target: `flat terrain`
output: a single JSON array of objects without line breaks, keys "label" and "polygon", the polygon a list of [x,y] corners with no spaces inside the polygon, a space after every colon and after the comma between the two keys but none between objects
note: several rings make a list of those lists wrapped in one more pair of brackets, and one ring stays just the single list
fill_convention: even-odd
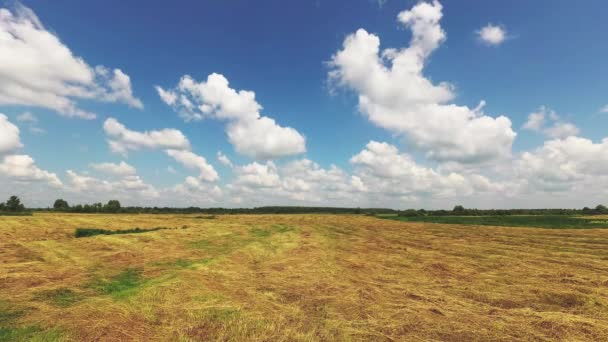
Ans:
[{"label": "flat terrain", "polygon": [[577,229],[600,228],[608,228],[608,217],[604,216],[577,216],[555,215],[523,215],[519,216],[515,215],[495,216],[426,216],[400,217],[396,215],[384,215],[383,218],[409,222],[423,222],[447,224],[473,225],[490,226],[523,227],[549,228],[552,229]]},{"label": "flat terrain", "polygon": [[[229,215],[213,218],[197,215],[123,215],[51,214],[37,213],[32,216],[0,216],[0,340],[155,341],[254,340],[273,341],[366,340],[380,341],[409,340],[463,341],[564,340],[606,340],[608,336],[608,229],[552,229],[449,225],[388,220],[362,216],[302,215]],[[139,233],[103,235],[75,238],[76,227],[118,230],[140,228]],[[172,228],[145,232],[149,228]]]}]

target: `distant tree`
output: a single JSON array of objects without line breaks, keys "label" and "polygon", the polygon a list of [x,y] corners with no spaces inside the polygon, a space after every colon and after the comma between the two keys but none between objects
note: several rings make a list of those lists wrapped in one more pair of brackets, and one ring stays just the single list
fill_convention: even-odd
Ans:
[{"label": "distant tree", "polygon": [[11,211],[15,212],[22,211],[25,209],[24,205],[22,204],[18,196],[13,195],[7,201],[5,206],[7,211]]},{"label": "distant tree", "polygon": [[121,209],[121,205],[119,201],[117,200],[110,200],[104,207],[105,211],[108,212],[117,212]]},{"label": "distant tree", "polygon": [[457,205],[453,208],[453,212],[461,213],[465,211],[465,208],[461,205]]},{"label": "distant tree", "polygon": [[595,209],[596,213],[605,214],[603,213],[608,213],[608,208],[606,206],[599,204],[601,205],[597,205]]},{"label": "distant tree", "polygon": [[64,211],[69,209],[69,205],[68,202],[62,199],[57,199],[54,203],[53,208],[56,210],[60,211]]},{"label": "distant tree", "polygon": [[0,211],[5,211],[6,209],[6,204],[4,203],[0,203]]}]

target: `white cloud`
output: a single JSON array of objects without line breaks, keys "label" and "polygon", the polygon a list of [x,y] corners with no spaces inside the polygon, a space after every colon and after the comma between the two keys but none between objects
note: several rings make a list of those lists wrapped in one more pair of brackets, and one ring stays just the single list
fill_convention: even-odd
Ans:
[{"label": "white cloud", "polygon": [[517,164],[517,178],[528,184],[535,189],[550,191],[563,190],[577,191],[584,193],[608,186],[608,138],[603,139],[600,143],[594,143],[588,139],[571,136],[566,138],[546,141],[543,146],[531,152],[524,152]]},{"label": "white cloud", "polygon": [[179,200],[186,205],[191,205],[195,203],[198,205],[208,205],[212,203],[216,203],[222,198],[223,192],[220,187],[214,184],[203,182],[198,178],[189,176],[185,178],[184,182],[162,192],[169,198],[175,198],[170,194],[175,194],[179,195]]},{"label": "white cloud", "polygon": [[[529,114],[528,119],[523,126],[524,129],[543,133],[545,135],[550,138],[556,139],[560,139],[578,135],[580,131],[578,127],[571,123],[563,122],[558,114],[554,111],[544,106],[541,106],[538,111]],[[550,122],[550,126],[546,125]]]},{"label": "white cloud", "polygon": [[20,140],[20,131],[18,127],[9,121],[7,116],[1,113],[0,114],[0,154],[7,153],[13,151],[22,147],[23,146]]},{"label": "white cloud", "polygon": [[524,129],[536,131],[540,131],[540,130],[543,126],[545,122],[545,110],[542,106],[540,111],[529,114],[528,119],[524,125],[523,126]]},{"label": "white cloud", "polygon": [[29,112],[23,112],[16,117],[17,121],[29,123],[37,123],[38,121],[37,117],[32,114]]},{"label": "white cloud", "polygon": [[207,118],[221,119],[229,121],[227,132],[229,140],[237,152],[258,159],[270,159],[299,154],[306,151],[305,138],[295,129],[278,125],[274,119],[259,114],[262,107],[255,99],[255,92],[244,90],[237,91],[229,86],[228,80],[221,74],[213,73],[208,76],[207,80],[199,83],[187,75],[183,76],[175,90],[165,90],[157,86],[156,88],[162,100],[173,107],[185,121],[197,121]]},{"label": "white cloud", "polygon": [[174,149],[179,150],[190,149],[190,142],[182,132],[176,129],[167,129],[139,132],[128,129],[115,118],[108,118],[104,123],[103,127],[105,132],[108,137],[108,144],[113,152],[125,155],[129,150],[152,149]]},{"label": "white cloud", "polygon": [[503,43],[507,37],[507,33],[505,28],[501,26],[494,25],[490,23],[476,32],[480,40],[486,44],[495,46],[499,45]]},{"label": "white cloud", "polygon": [[5,155],[0,165],[0,173],[13,179],[20,182],[46,182],[54,186],[61,186],[62,184],[56,174],[41,169],[36,166],[34,159],[27,155]]},{"label": "white cloud", "polygon": [[94,119],[96,114],[80,109],[75,102],[76,99],[93,99],[109,102],[122,102],[137,108],[143,108],[141,101],[133,96],[129,77],[119,69],[114,69],[110,74],[105,67],[91,67],[82,58],[75,56],[69,48],[61,42],[57,36],[46,30],[32,10],[18,4],[13,12],[4,8],[0,9],[0,82],[0,104],[34,106],[52,109],[65,116]]},{"label": "white cloud", "polygon": [[101,163],[91,164],[90,166],[94,169],[101,172],[116,176],[131,176],[136,174],[136,169],[132,166],[123,161],[118,164],[114,163]]},{"label": "white cloud", "polygon": [[332,83],[350,88],[358,93],[359,109],[376,125],[405,136],[412,145],[425,152],[429,158],[441,161],[480,162],[510,155],[512,143],[516,135],[511,128],[511,122],[505,115],[495,118],[485,115],[482,110],[484,102],[474,109],[449,103],[454,97],[453,85],[443,82],[435,85],[422,74],[429,55],[445,40],[445,33],[439,23],[442,16],[442,6],[437,0],[431,3],[421,2],[410,10],[401,12],[398,17],[399,21],[413,32],[409,48],[380,50],[380,38],[361,29],[347,37],[341,50],[334,55],[330,62],[332,69],[328,75]]},{"label": "white cloud", "polygon": [[211,182],[219,180],[219,176],[213,166],[209,164],[205,158],[194,153],[190,151],[180,150],[174,150],[170,149],[165,151],[168,155],[186,167],[192,169],[196,169],[200,172],[199,179]]},{"label": "white cloud", "polygon": [[138,196],[141,199],[148,200],[160,197],[158,190],[151,185],[147,184],[137,175],[126,175],[116,180],[108,180],[100,179],[79,173],[72,170],[67,170],[67,174],[69,179],[69,184],[65,186],[69,192],[73,192],[81,194],[92,194],[91,198],[96,201],[103,197],[110,198],[129,198],[134,195]]},{"label": "white cloud", "polygon": [[224,154],[220,151],[218,151],[217,154],[217,158],[220,163],[228,167],[232,168],[233,166],[233,165],[230,159]]},{"label": "white cloud", "polygon": [[556,139],[560,139],[578,135],[580,131],[578,127],[570,123],[560,122],[556,122],[554,125],[546,129],[546,133],[548,137]]},{"label": "white cloud", "polygon": [[601,108],[600,107],[600,112],[603,113],[608,113],[608,104],[606,105]]},{"label": "white cloud", "polygon": [[162,101],[166,104],[172,106],[176,103],[177,99],[177,95],[172,91],[166,91],[159,86],[154,86],[157,91]]},{"label": "white cloud", "polygon": [[369,190],[375,192],[378,196],[382,196],[411,198],[432,196],[436,197],[457,196],[466,196],[474,193],[501,189],[500,184],[495,184],[482,175],[472,174],[465,175],[455,172],[441,173],[430,168],[419,165],[408,155],[400,153],[395,146],[385,143],[370,141],[363,151],[351,158],[351,162],[356,168],[356,174]]}]

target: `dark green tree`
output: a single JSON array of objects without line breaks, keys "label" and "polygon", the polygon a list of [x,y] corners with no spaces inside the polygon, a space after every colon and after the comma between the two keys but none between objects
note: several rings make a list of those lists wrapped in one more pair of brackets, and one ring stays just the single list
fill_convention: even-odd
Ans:
[{"label": "dark green tree", "polygon": [[465,211],[465,208],[461,205],[457,205],[453,208],[453,212],[461,213]]},{"label": "dark green tree", "polygon": [[608,213],[608,208],[606,206],[599,204],[601,205],[597,205],[595,209],[596,213],[598,213],[603,214]]},{"label": "dark green tree", "polygon": [[22,211],[25,209],[24,205],[22,204],[18,196],[13,195],[7,200],[6,205],[6,210],[9,211],[15,212]]},{"label": "dark green tree", "polygon": [[57,199],[54,203],[53,208],[56,210],[61,211],[65,211],[69,209],[69,205],[68,202],[62,199]]},{"label": "dark green tree", "polygon": [[119,201],[117,200],[111,200],[104,206],[104,210],[107,212],[111,212],[114,213],[120,211],[121,207],[121,205]]}]

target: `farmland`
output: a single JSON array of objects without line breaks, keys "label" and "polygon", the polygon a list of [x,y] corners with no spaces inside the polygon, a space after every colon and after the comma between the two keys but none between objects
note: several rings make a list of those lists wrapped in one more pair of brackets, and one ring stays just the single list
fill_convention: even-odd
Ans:
[{"label": "farmland", "polygon": [[385,218],[408,222],[423,222],[445,224],[453,224],[475,226],[494,226],[517,227],[530,227],[556,229],[577,229],[600,228],[608,228],[608,218],[601,216],[577,216],[555,215],[522,215],[500,216],[427,216],[401,217],[394,215],[386,215]]},{"label": "farmland", "polygon": [[[171,215],[35,213],[31,216],[0,216],[0,340],[72,341],[113,340],[166,340],[189,341],[215,340],[306,341],[331,340],[431,340],[454,341],[494,340],[601,340],[608,336],[608,229],[553,229],[487,226],[472,227],[458,223],[405,222],[358,215]],[[606,217],[588,218],[601,223]]]}]

